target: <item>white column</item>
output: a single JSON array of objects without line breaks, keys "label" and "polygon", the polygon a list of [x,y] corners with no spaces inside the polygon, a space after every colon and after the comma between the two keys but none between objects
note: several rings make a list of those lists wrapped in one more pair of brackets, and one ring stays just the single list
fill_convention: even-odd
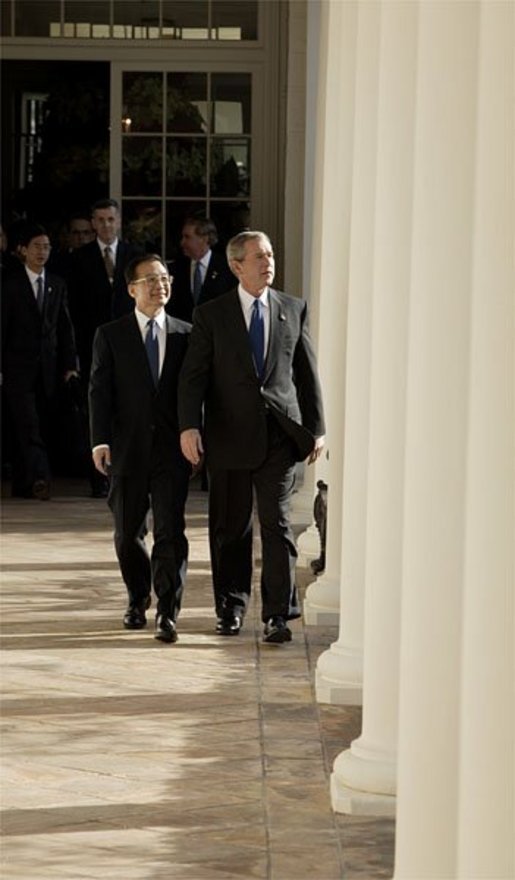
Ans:
[{"label": "white column", "polygon": [[456,877],[460,726],[460,668],[463,620],[466,465],[468,438],[468,395],[473,376],[470,370],[471,283],[474,254],[474,213],[478,209],[474,189],[474,164],[476,144],[477,87],[480,4],[423,1],[419,3],[412,262],[409,333],[401,643],[397,825],[395,880],[441,880]]},{"label": "white column", "polygon": [[474,252],[472,283],[472,318],[470,355],[469,436],[467,455],[466,531],[464,569],[466,592],[464,597],[460,715],[459,807],[457,869],[455,876],[464,880],[512,880],[515,876],[515,826],[514,803],[515,771],[514,673],[515,665],[514,619],[515,547],[514,462],[515,340],[513,257],[515,237],[514,195],[514,4],[483,3],[481,15],[478,93]]},{"label": "white column", "polygon": [[[319,126],[308,124],[305,129],[304,204],[303,208],[304,228],[302,256],[303,278],[303,295],[309,305],[311,334],[318,354],[323,347],[319,332],[319,315],[320,307],[319,268],[316,275],[312,269],[316,250],[319,264],[321,237],[314,220],[321,221],[318,213],[315,219],[316,181],[315,177],[316,161],[316,137]],[[292,522],[311,523],[302,533],[297,538],[298,566],[306,566],[320,555],[320,537],[313,518],[313,505],[316,492],[316,481],[323,478],[322,471],[328,467],[324,459],[313,466],[304,466],[302,486],[292,499]],[[322,85],[325,91],[324,69],[320,63],[320,36],[323,5],[310,0],[306,3],[307,19],[306,82],[306,101],[305,110],[306,120],[317,119],[317,110],[322,97],[319,93]],[[296,260],[299,255],[297,245]]]},{"label": "white column", "polygon": [[375,235],[370,426],[367,502],[363,704],[363,723],[361,736],[336,758],[331,779],[332,808],[339,812],[393,816],[395,811],[401,582],[402,565],[404,454],[407,340],[411,242],[417,5],[403,2],[391,2],[382,6],[377,152],[376,231]]},{"label": "white column", "polygon": [[[341,557],[341,586],[339,639],[318,658],[316,674],[317,699],[322,702],[360,704],[361,700],[363,665],[363,634],[366,526],[366,491],[368,459],[371,331],[375,194],[377,149],[378,54],[379,42],[379,3],[358,3],[357,32],[357,52],[353,66],[355,89],[354,94],[355,108],[350,243],[349,292],[345,409],[345,422],[343,476],[343,508],[341,529],[335,537]],[[342,45],[340,36],[339,56],[351,64],[354,60]],[[332,476],[329,482],[329,526],[331,526],[331,494],[333,490]],[[335,6],[344,10],[347,6],[335,0]],[[341,100],[348,101],[349,96],[341,95]]]},{"label": "white column", "polygon": [[342,3],[330,1],[320,4],[320,70],[317,130],[313,252],[313,288],[319,290],[319,331],[318,360],[326,410],[328,461],[315,471],[329,484],[326,560],[326,570],[307,590],[304,607],[305,620],[309,624],[338,623],[340,596],[341,526],[345,373],[352,156],[354,55],[356,2]]}]

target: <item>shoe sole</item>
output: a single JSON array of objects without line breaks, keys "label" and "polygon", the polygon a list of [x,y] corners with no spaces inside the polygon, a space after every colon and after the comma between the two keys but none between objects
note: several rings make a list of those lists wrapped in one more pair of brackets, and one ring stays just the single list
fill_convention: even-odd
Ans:
[{"label": "shoe sole", "polygon": [[125,629],[132,630],[139,630],[144,629],[147,625],[147,621],[145,620],[146,621],[136,624],[123,622],[123,625]]},{"label": "shoe sole", "polygon": [[280,630],[276,631],[264,636],[263,641],[269,644],[280,644],[292,641],[292,635],[291,631],[287,629],[288,630]]},{"label": "shoe sole", "polygon": [[177,635],[173,636],[169,634],[165,633],[154,633],[154,638],[159,641],[166,643],[175,643],[179,640]]}]

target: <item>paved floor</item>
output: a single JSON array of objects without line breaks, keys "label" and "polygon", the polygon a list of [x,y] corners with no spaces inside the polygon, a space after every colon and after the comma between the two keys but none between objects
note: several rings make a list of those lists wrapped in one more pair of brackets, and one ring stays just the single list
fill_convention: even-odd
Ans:
[{"label": "paved floor", "polygon": [[[336,629],[307,627],[294,621],[294,642],[285,646],[263,646],[257,603],[237,639],[214,635],[204,494],[193,488],[188,507],[191,562],[177,645],[156,643],[151,630],[130,633],[121,628],[124,594],[113,552],[110,516],[104,502],[87,498],[83,483],[61,484],[49,502],[3,499],[2,692],[2,830],[0,875],[3,880],[78,880],[84,878],[214,880],[285,880],[392,877],[394,822],[337,815],[331,812],[328,781],[334,757],[360,733],[360,709],[317,705],[313,687],[316,658],[337,636]],[[305,569],[298,572],[301,588],[312,579]]]}]

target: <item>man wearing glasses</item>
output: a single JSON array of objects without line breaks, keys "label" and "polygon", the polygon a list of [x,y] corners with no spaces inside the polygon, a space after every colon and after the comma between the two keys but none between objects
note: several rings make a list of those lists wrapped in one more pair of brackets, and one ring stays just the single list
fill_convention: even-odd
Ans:
[{"label": "man wearing glasses", "polygon": [[[177,622],[185,581],[188,551],[184,513],[191,467],[181,454],[177,415],[177,382],[188,341],[190,324],[165,314],[165,307],[170,298],[172,281],[160,256],[152,254],[135,258],[126,269],[128,290],[136,305],[132,313],[98,328],[94,339],[89,391],[91,444],[94,465],[101,474],[110,476],[109,504],[114,518],[114,542],[122,576],[128,592],[128,606],[122,623],[128,630],[144,629],[153,585],[157,600],[154,638],[167,643],[177,642]],[[147,516],[151,507],[153,516],[153,546],[150,556],[146,548]]]}]

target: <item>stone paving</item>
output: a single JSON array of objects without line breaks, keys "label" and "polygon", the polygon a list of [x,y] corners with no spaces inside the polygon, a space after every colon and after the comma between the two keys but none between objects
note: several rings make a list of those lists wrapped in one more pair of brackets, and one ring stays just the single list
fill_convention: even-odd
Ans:
[{"label": "stone paving", "polygon": [[[257,600],[239,637],[225,638],[215,635],[208,554],[205,494],[193,487],[188,504],[189,574],[177,645],[158,644],[152,637],[152,612],[146,631],[126,632],[120,624],[126,600],[113,551],[111,519],[105,502],[88,498],[81,481],[58,484],[50,502],[3,499],[2,562],[2,629],[1,880],[78,880],[82,878],[214,880],[337,880],[341,878],[389,878],[393,874],[394,821],[333,814],[328,787],[332,761],[360,732],[360,710],[356,707],[323,706],[316,703],[313,683],[317,656],[337,638],[336,628],[304,627],[302,621],[293,622],[294,641],[286,646],[263,645]],[[313,578],[307,570],[298,570],[301,590]]]}]

